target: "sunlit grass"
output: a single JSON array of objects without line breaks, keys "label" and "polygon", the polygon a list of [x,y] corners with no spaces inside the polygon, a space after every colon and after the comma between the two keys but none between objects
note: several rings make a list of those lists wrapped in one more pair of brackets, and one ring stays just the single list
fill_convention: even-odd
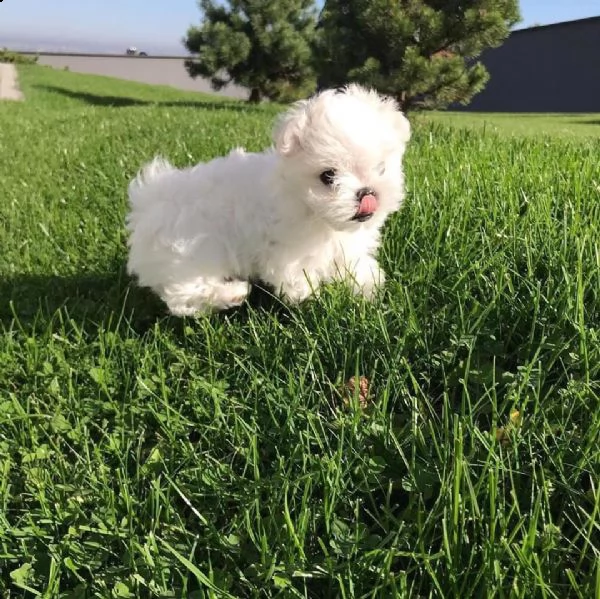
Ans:
[{"label": "sunlit grass", "polygon": [[[387,225],[381,259],[389,279],[383,298],[368,305],[336,287],[299,308],[289,309],[259,294],[245,308],[222,315],[182,320],[169,318],[158,300],[133,285],[124,272],[126,185],[142,162],[159,152],[181,166],[221,154],[237,144],[258,150],[269,143],[270,123],[278,107],[253,107],[177,91],[29,66],[19,71],[26,102],[0,105],[1,182],[0,489],[0,596],[5,597],[394,597],[595,597],[600,587],[599,567],[600,189],[597,142],[556,138],[532,139],[423,123],[417,126],[406,164],[409,195],[404,209]],[[356,397],[345,408],[336,389],[355,373],[370,378],[371,405],[363,412]]]}]

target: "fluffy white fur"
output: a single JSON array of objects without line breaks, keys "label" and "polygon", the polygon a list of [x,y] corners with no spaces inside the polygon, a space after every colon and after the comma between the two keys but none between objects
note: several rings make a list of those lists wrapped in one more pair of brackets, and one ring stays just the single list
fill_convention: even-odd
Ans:
[{"label": "fluffy white fur", "polygon": [[[280,118],[274,130],[274,147],[262,153],[249,153],[237,148],[227,156],[180,170],[159,158],[145,166],[129,186],[131,211],[126,221],[130,232],[128,271],[137,276],[140,285],[152,288],[165,301],[171,313],[181,315],[228,308],[242,303],[250,291],[250,280],[262,280],[291,302],[300,302],[317,290],[320,284],[337,279],[347,280],[357,292],[370,297],[385,278],[376,260],[381,228],[387,216],[399,208],[404,194],[402,159],[410,134],[410,125],[393,100],[352,84],[342,90],[326,90],[309,99],[297,102]],[[370,195],[371,205],[360,204],[363,195]],[[356,219],[366,211],[365,222]]]}]

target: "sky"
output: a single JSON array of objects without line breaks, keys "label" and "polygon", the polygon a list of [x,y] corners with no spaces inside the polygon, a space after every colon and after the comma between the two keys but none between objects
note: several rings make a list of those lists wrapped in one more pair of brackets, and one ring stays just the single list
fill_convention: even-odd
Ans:
[{"label": "sky", "polygon": [[[129,46],[155,53],[185,53],[180,41],[190,24],[199,23],[200,13],[195,0],[0,0],[0,47],[6,46],[16,49],[38,49],[74,51],[123,51]],[[600,0],[521,0],[522,21],[517,28],[600,15]]]}]

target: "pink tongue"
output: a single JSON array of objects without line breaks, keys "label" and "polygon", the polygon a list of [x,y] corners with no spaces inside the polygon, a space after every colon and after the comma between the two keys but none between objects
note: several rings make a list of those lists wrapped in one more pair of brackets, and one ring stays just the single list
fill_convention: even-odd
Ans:
[{"label": "pink tongue", "polygon": [[358,210],[356,215],[365,215],[374,213],[378,207],[378,203],[377,199],[374,195],[370,194],[361,198]]}]

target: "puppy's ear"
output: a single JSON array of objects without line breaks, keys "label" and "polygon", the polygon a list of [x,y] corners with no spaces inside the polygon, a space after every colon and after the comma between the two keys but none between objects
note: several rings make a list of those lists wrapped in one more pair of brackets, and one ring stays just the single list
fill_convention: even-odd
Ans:
[{"label": "puppy's ear", "polygon": [[394,114],[395,126],[398,135],[402,143],[406,144],[410,140],[411,136],[411,128],[410,123],[406,117],[402,112],[398,111]]},{"label": "puppy's ear", "polygon": [[281,154],[285,156],[292,154],[301,147],[302,133],[307,122],[307,115],[306,108],[309,102],[308,100],[302,100],[293,104],[291,108],[279,117],[275,125],[273,133],[273,139],[276,150]]}]

